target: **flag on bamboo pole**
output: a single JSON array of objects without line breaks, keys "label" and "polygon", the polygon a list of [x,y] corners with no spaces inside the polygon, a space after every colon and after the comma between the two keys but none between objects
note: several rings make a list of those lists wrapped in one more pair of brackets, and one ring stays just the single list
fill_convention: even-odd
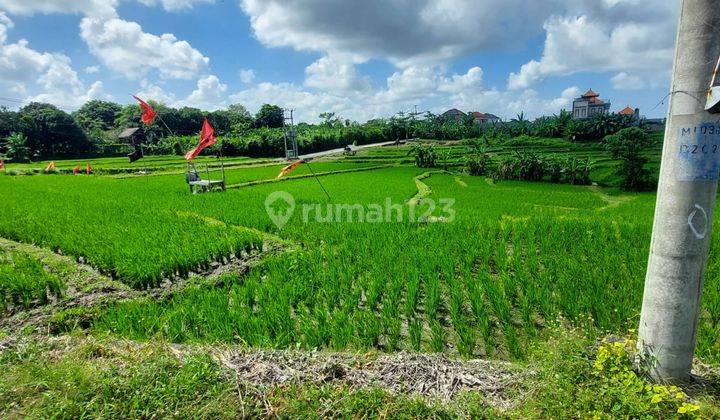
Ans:
[{"label": "flag on bamboo pole", "polygon": [[73,175],[77,175],[80,171],[80,167],[76,165],[73,169]]},{"label": "flag on bamboo pole", "polygon": [[87,162],[86,169],[86,174],[88,175],[92,174],[93,170],[92,166],[88,163]]},{"label": "flag on bamboo pole", "polygon": [[278,180],[299,166],[303,161],[304,160],[300,159],[282,168],[278,176],[277,177]]},{"label": "flag on bamboo pole", "polygon": [[142,111],[141,120],[144,124],[149,125],[153,122],[157,114],[153,108],[147,103],[141,99],[134,95],[133,96],[139,103]]},{"label": "flag on bamboo pole", "polygon": [[198,146],[186,153],[185,158],[187,161],[191,161],[200,154],[201,151],[206,148],[215,144],[216,143],[216,139],[213,127],[210,124],[206,117],[203,122],[202,129],[200,133],[200,140]]},{"label": "flag on bamboo pole", "polygon": [[50,171],[55,170],[55,162],[53,161],[51,161],[45,169],[45,172],[49,172]]}]

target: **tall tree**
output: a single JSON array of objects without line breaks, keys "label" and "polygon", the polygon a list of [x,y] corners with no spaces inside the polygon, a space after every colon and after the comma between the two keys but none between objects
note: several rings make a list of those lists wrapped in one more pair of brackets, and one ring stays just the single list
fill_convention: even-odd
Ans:
[{"label": "tall tree", "polygon": [[283,109],[276,105],[264,104],[255,116],[255,120],[254,127],[261,127],[276,128],[284,126],[284,120]]},{"label": "tall tree", "polygon": [[30,151],[27,145],[27,140],[25,136],[21,133],[13,133],[7,138],[7,142],[6,147],[7,156],[15,162],[25,162],[29,160],[30,156]]},{"label": "tall tree", "polygon": [[91,144],[84,132],[72,117],[65,112],[50,104],[33,102],[20,109],[20,130],[27,138],[27,145],[33,154],[40,157],[46,157],[77,156],[91,151]]},{"label": "tall tree", "polygon": [[643,150],[649,146],[651,142],[650,137],[647,132],[640,128],[636,127],[629,127],[621,130],[615,134],[605,137],[605,143],[613,158],[620,160],[620,164],[617,169],[617,174],[621,177],[622,183],[622,187],[629,190],[640,190],[649,186],[649,171],[644,166],[648,160],[643,154]]},{"label": "tall tree", "polygon": [[116,119],[120,113],[122,109],[121,105],[111,102],[94,99],[87,102],[72,114],[77,122],[86,132],[94,129],[107,130],[114,128]]},{"label": "tall tree", "polygon": [[19,128],[19,117],[17,112],[11,111],[4,106],[0,106],[0,139],[7,137],[12,133],[17,131]]}]

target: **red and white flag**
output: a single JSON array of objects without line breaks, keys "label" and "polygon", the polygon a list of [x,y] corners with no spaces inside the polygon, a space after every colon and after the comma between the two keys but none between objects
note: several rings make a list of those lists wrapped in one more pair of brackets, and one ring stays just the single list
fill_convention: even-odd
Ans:
[{"label": "red and white flag", "polygon": [[200,154],[202,150],[215,144],[216,143],[216,139],[213,127],[210,124],[206,117],[203,122],[202,129],[200,135],[200,140],[198,146],[186,153],[185,158],[187,161],[191,161]]},{"label": "red and white flag", "polygon": [[50,171],[55,170],[55,162],[53,161],[51,161],[45,169],[45,172],[49,172]]},{"label": "red and white flag", "polygon": [[133,96],[139,103],[142,111],[141,120],[144,124],[149,125],[153,122],[157,114],[153,108],[147,103],[141,99],[134,95]]}]

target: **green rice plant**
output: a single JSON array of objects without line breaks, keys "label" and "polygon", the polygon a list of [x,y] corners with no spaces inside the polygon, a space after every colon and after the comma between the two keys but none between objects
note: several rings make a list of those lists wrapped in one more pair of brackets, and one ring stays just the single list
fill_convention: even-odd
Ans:
[{"label": "green rice plant", "polygon": [[441,306],[440,287],[440,282],[437,275],[430,274],[425,284],[425,309],[428,320],[432,320],[436,319],[439,310]]},{"label": "green rice plant", "polygon": [[456,344],[459,354],[466,357],[470,357],[473,356],[475,350],[477,337],[475,328],[471,326],[463,319],[459,319],[456,323],[454,320],[453,324],[456,336]]},{"label": "green rice plant", "polygon": [[407,290],[405,298],[405,317],[410,320],[415,314],[415,309],[418,302],[420,290],[420,279],[418,275],[414,273],[412,273],[408,282],[407,286]]},{"label": "green rice plant", "polygon": [[356,330],[356,347],[360,349],[377,348],[380,344],[381,337],[383,332],[383,323],[381,318],[375,313],[371,311],[363,311],[365,310],[356,312],[354,317],[355,319],[354,325]]},{"label": "green rice plant", "polygon": [[6,251],[0,248],[0,305],[6,311],[10,306],[20,305],[27,309],[36,304],[42,305],[48,302],[49,298],[62,296],[66,287],[63,281],[57,276],[47,271],[39,260],[19,251]]},{"label": "green rice plant", "polygon": [[410,344],[412,349],[419,352],[421,349],[422,336],[423,328],[423,321],[419,318],[415,318],[410,322],[409,327],[409,336]]},{"label": "green rice plant", "polygon": [[430,325],[431,331],[430,344],[429,342],[431,351],[439,353],[444,352],[446,343],[445,340],[445,331],[439,321],[433,320]]},{"label": "green rice plant", "polygon": [[396,318],[385,318],[383,321],[385,330],[386,342],[386,349],[388,352],[392,352],[399,348],[401,328],[402,323],[400,319]]},{"label": "green rice plant", "polygon": [[[0,236],[36,243],[79,258],[139,288],[151,286],[170,275],[190,275],[234,254],[257,250],[270,233],[296,245],[295,251],[268,256],[246,274],[224,279],[222,286],[191,288],[162,300],[146,300],[113,304],[92,320],[92,330],[135,339],[160,338],[175,342],[233,342],[252,346],[388,350],[416,348],[418,342],[433,351],[477,353],[481,338],[486,354],[521,359],[529,343],[545,325],[560,316],[585,329],[589,336],[601,330],[619,331],[635,325],[639,313],[655,197],[651,194],[618,194],[600,188],[512,181],[493,184],[480,177],[462,177],[464,187],[450,175],[434,173],[423,179],[431,198],[454,197],[455,220],[448,223],[413,223],[407,220],[384,223],[302,221],[301,206],[310,203],[337,203],[384,204],[387,198],[401,205],[418,192],[413,179],[425,170],[407,166],[325,176],[320,179],[331,197],[329,201],[314,179],[304,178],[234,189],[222,194],[189,195],[179,175],[118,179],[103,177],[0,177],[5,206],[0,214]],[[713,241],[698,333],[698,354],[705,360],[718,360],[719,314],[717,234]],[[282,229],[274,225],[265,212],[264,201],[271,191],[288,191],[295,198],[297,210]],[[232,169],[237,179],[272,176],[270,169]],[[578,148],[575,155],[597,152]]]},{"label": "green rice plant", "polygon": [[332,338],[330,344],[331,348],[335,350],[340,350],[345,349],[352,340],[353,332],[352,324],[349,321],[348,314],[342,311],[334,311],[331,322],[331,334]]}]

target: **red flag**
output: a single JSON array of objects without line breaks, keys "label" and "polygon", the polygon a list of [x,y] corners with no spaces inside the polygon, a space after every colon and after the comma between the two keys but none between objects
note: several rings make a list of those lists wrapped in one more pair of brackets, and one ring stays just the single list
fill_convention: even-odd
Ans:
[{"label": "red flag", "polygon": [[73,169],[73,175],[77,175],[78,174],[80,170],[79,166],[76,165]]},{"label": "red flag", "polygon": [[277,175],[277,179],[279,179],[288,173],[296,168],[302,163],[303,163],[303,160],[298,160],[282,168],[278,176]]},{"label": "red flag", "polygon": [[200,135],[200,140],[198,146],[194,149],[186,153],[185,158],[187,161],[191,161],[200,154],[201,151],[206,148],[215,144],[216,143],[216,139],[213,127],[210,124],[206,117],[203,122],[202,129]]},{"label": "red flag", "polygon": [[133,96],[139,103],[142,111],[141,120],[144,124],[149,125],[153,122],[157,114],[153,108],[147,103],[141,99],[134,95]]},{"label": "red flag", "polygon": [[86,174],[89,175],[93,172],[93,170],[92,166],[88,163],[87,162],[86,169]]},{"label": "red flag", "polygon": [[2,159],[0,159],[0,170],[1,168],[4,172],[5,171],[5,167],[4,160]]},{"label": "red flag", "polygon": [[55,162],[53,161],[52,160],[46,168],[45,167],[45,172],[49,172],[50,171],[55,170]]}]

